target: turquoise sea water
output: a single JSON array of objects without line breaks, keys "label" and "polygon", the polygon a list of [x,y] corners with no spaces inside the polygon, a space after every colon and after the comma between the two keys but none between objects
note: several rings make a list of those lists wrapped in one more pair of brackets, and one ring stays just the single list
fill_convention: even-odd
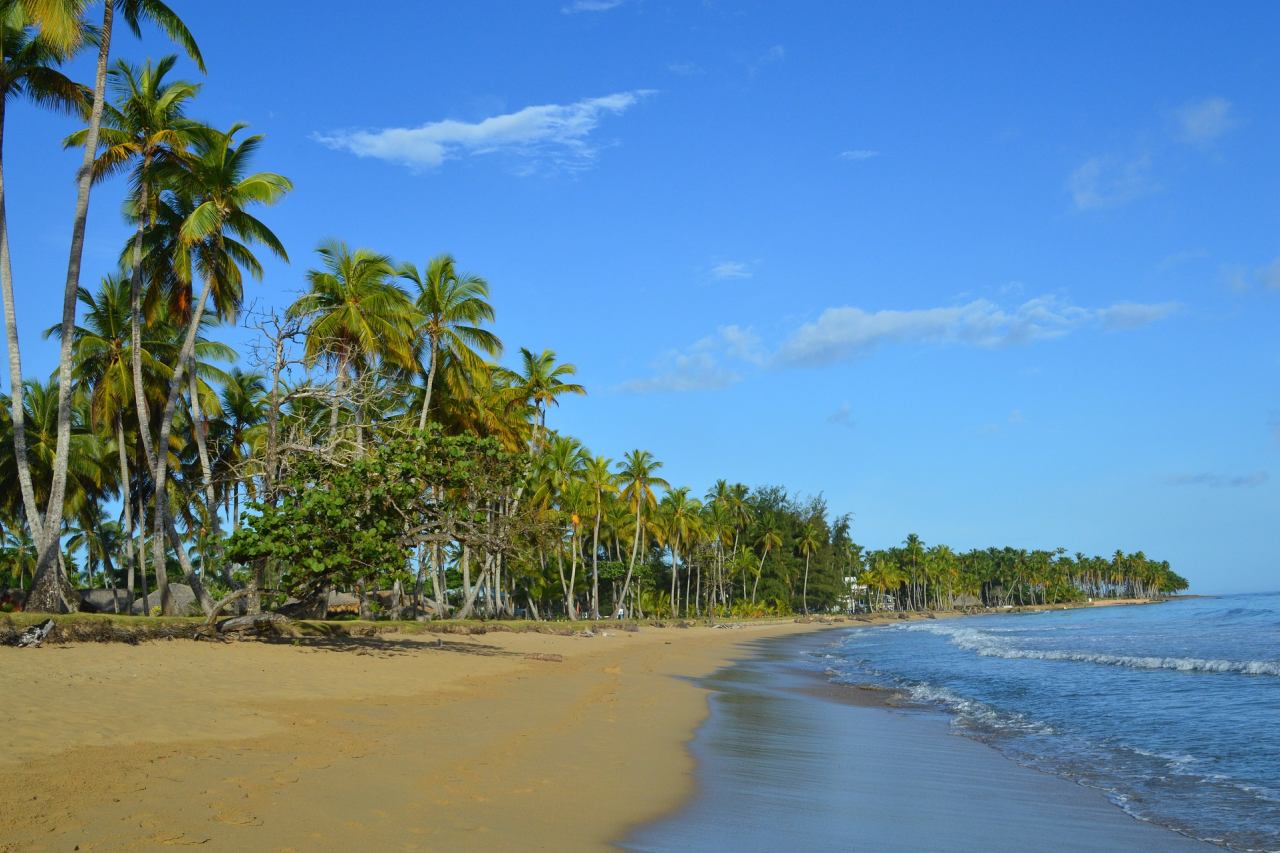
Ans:
[{"label": "turquoise sea water", "polygon": [[953,729],[991,745],[1018,762],[1099,789],[1134,817],[1239,850],[1280,850],[1280,593],[1180,600],[1154,606],[1102,608],[918,622],[842,633],[832,645],[809,653],[834,682],[875,684],[900,689],[919,702],[940,707],[951,713]]}]

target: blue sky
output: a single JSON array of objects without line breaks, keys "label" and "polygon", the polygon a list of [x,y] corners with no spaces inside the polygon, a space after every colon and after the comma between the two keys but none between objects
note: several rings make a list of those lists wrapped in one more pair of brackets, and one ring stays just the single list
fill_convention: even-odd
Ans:
[{"label": "blue sky", "polygon": [[[718,477],[826,495],[834,511],[852,511],[857,541],[884,548],[912,532],[962,548],[1000,544],[1109,553],[1117,547],[1167,558],[1203,592],[1274,589],[1280,484],[1280,114],[1275,97],[1280,6],[1239,2],[1228,12],[1179,4],[805,3],[572,0],[446,4],[376,2],[358,19],[348,4],[231,3],[174,3],[199,39],[210,70],[194,114],[217,125],[243,120],[268,138],[258,166],[289,175],[297,189],[264,217],[286,243],[292,263],[271,263],[249,298],[280,306],[294,299],[320,240],[334,236],[421,264],[443,250],[489,280],[508,350],[550,347],[577,366],[591,394],[552,412],[552,423],[612,457],[638,446],[655,452],[671,478],[700,492]],[[16,107],[6,121],[6,189],[27,374],[51,371],[56,353],[35,331],[56,321],[77,158],[57,148],[70,120]],[[125,237],[118,182],[94,194],[85,264],[87,283],[109,270]],[[151,32],[142,43],[123,35],[114,54],[138,60],[174,51]]]}]

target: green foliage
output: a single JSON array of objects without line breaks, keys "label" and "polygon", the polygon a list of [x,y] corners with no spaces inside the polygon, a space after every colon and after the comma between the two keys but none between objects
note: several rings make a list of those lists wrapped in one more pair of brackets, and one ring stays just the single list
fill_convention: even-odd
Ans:
[{"label": "green foliage", "polygon": [[315,457],[304,458],[283,480],[278,503],[251,502],[245,525],[231,537],[226,550],[230,559],[245,563],[266,562],[278,572],[280,589],[300,597],[330,586],[379,585],[406,568],[413,549],[423,541],[459,541],[498,551],[509,545],[502,532],[492,533],[487,503],[509,496],[519,484],[522,465],[517,457],[502,450],[493,439],[470,436],[447,436],[433,423],[425,430],[381,437],[364,456],[342,465]]}]

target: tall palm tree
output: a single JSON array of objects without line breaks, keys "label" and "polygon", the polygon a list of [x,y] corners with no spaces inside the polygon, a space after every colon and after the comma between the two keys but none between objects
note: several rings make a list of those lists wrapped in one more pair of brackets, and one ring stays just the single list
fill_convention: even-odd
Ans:
[{"label": "tall palm tree", "polygon": [[646,509],[652,510],[657,503],[653,488],[669,488],[668,482],[655,473],[662,465],[649,451],[637,449],[627,453],[619,464],[619,477],[623,487],[622,496],[632,507],[635,514],[635,530],[629,562],[619,602],[625,602],[630,586],[641,541],[644,513]]},{"label": "tall palm tree", "polygon": [[[243,266],[255,277],[261,277],[261,266],[246,245],[259,242],[285,261],[287,252],[273,231],[247,211],[255,204],[274,204],[292,188],[291,181],[278,174],[266,172],[246,174],[249,162],[261,144],[262,136],[249,136],[237,145],[234,137],[244,126],[237,123],[226,133],[211,131],[200,134],[174,192],[192,199],[195,205],[179,230],[180,242],[174,266],[180,279],[191,283],[197,273],[204,282],[199,296],[192,303],[192,310],[170,381],[165,407],[160,423],[154,474],[156,501],[153,558],[157,567],[164,566],[166,534],[173,535],[167,505],[168,454],[161,451],[167,448],[185,370],[193,358],[199,329],[214,286],[229,294],[239,294]],[[193,571],[184,563],[189,581],[198,595],[203,591]],[[166,584],[160,588],[163,609],[168,613],[172,607]],[[185,556],[179,542],[174,544],[181,560]],[[216,507],[208,507],[216,525]],[[205,595],[201,604],[211,606]]]},{"label": "tall palm tree", "polygon": [[823,544],[823,539],[819,532],[818,526],[811,519],[802,530],[797,545],[805,559],[805,566],[802,599],[803,605],[803,610],[806,615],[809,613],[807,592],[810,564],[811,558]]},{"label": "tall palm tree", "polygon": [[423,403],[418,422],[418,429],[425,429],[434,386],[443,352],[468,371],[478,368],[483,361],[477,350],[492,357],[501,353],[501,342],[492,331],[480,328],[479,324],[494,319],[494,311],[488,300],[488,283],[478,275],[458,274],[453,256],[444,254],[431,259],[421,272],[408,262],[399,267],[399,276],[414,283],[416,290],[415,305],[420,316],[418,327],[418,349],[424,349],[427,365]]},{"label": "tall palm tree", "polygon": [[[149,414],[145,401],[141,338],[143,321],[142,316],[143,249],[148,230],[154,226],[164,172],[180,168],[198,125],[185,117],[186,107],[198,92],[200,85],[184,81],[165,81],[177,58],[168,55],[154,65],[149,61],[140,68],[120,59],[108,74],[117,103],[103,106],[103,125],[99,131],[100,152],[94,163],[95,183],[128,168],[134,193],[131,202],[136,220],[135,232],[122,261],[129,270],[130,337],[134,359],[131,364],[137,415],[144,448],[154,468],[154,455]],[[88,127],[66,138],[65,147],[84,145],[88,134]]]},{"label": "tall palm tree", "polygon": [[592,619],[599,619],[599,579],[598,566],[599,542],[601,521],[604,514],[606,495],[617,494],[617,478],[611,470],[612,461],[605,456],[595,456],[588,459],[583,469],[583,478],[592,495],[591,505],[594,511],[594,522],[592,544],[592,582],[591,613]]},{"label": "tall palm tree", "polygon": [[757,598],[758,585],[760,581],[765,561],[770,551],[780,547],[782,543],[782,536],[781,531],[778,527],[775,519],[768,518],[759,535],[758,543],[762,549],[760,561],[758,565],[752,590],[751,603],[755,605]]},{"label": "tall palm tree", "polygon": [[244,469],[252,453],[251,445],[255,437],[255,431],[265,422],[267,415],[267,389],[265,376],[255,372],[246,372],[234,367],[223,385],[222,398],[225,430],[219,441],[219,454],[220,466],[231,484],[230,499],[231,503],[230,512],[233,529],[238,528],[241,483],[252,489],[252,479]]},{"label": "tall palm tree", "polygon": [[[149,21],[180,43],[203,70],[203,60],[191,34],[178,16],[160,0],[105,0],[102,23],[97,32],[98,53],[92,102],[89,113],[89,126],[84,141],[84,158],[77,174],[77,192],[66,277],[62,302],[57,454],[44,541],[41,545],[40,562],[28,605],[37,610],[68,610],[65,580],[56,569],[53,559],[57,551],[57,531],[61,525],[71,429],[72,339],[92,176],[105,98],[107,70],[116,6],[134,34],[141,36],[141,21]],[[77,0],[46,0],[41,6],[76,4]]]},{"label": "tall palm tree", "polygon": [[362,375],[374,359],[381,358],[407,368],[412,362],[412,330],[415,312],[405,293],[393,282],[394,271],[388,257],[365,249],[350,250],[342,241],[326,241],[318,249],[323,268],[308,271],[307,277],[310,289],[289,307],[287,316],[308,319],[304,354],[310,364],[322,360],[335,370],[336,389],[330,412],[329,441],[336,439],[339,405],[348,374]]},{"label": "tall palm tree", "polygon": [[[2,296],[9,363],[11,425],[18,482],[25,515],[35,541],[43,540],[40,508],[35,503],[28,455],[23,404],[23,381],[7,226],[3,162],[3,149],[6,109],[11,100],[22,100],[68,112],[83,108],[87,101],[88,90],[68,78],[56,69],[67,57],[69,52],[50,42],[46,19],[41,18],[42,31],[29,26],[22,9],[4,4],[0,18],[0,292]],[[59,27],[57,4],[52,4],[53,30]],[[64,24],[75,19],[75,15],[63,14]],[[78,25],[67,36],[79,38]]]},{"label": "tall palm tree", "polygon": [[[665,528],[668,546],[671,550],[672,558],[671,596],[674,616],[675,615],[678,590],[678,573],[680,562],[681,546],[690,542],[699,530],[699,520],[700,502],[695,498],[690,498],[688,486],[669,490],[659,507]],[[689,609],[688,595],[686,591],[685,602],[686,614]]]},{"label": "tall palm tree", "polygon": [[559,397],[568,394],[586,395],[583,385],[565,382],[563,378],[577,373],[576,365],[565,363],[556,363],[556,353],[548,348],[536,355],[530,350],[521,347],[521,369],[516,375],[516,383],[535,411],[535,434],[533,440],[536,449],[539,442],[538,431],[545,432],[547,408],[551,405],[559,405]]}]

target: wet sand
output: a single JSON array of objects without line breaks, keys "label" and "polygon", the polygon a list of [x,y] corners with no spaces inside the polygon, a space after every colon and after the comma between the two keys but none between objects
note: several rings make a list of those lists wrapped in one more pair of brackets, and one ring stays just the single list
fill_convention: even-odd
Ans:
[{"label": "wet sand", "polygon": [[1185,851],[1219,849],[1130,818],[1100,792],[1017,765],[986,745],[950,733],[948,717],[934,712],[897,709],[890,691],[830,685],[816,672],[795,666],[803,650],[827,644],[834,638],[815,636],[752,644],[754,655],[699,682],[712,690],[711,713],[693,742],[698,794],[678,812],[630,835],[623,846],[640,851],[892,850],[897,851]]},{"label": "wet sand", "polygon": [[0,648],[0,733],[0,850],[148,850],[186,845],[208,850],[602,850],[633,826],[676,808],[691,793],[693,764],[685,745],[707,712],[706,692],[689,680],[725,665],[747,639],[811,631],[826,626],[786,622],[735,628],[648,628],[587,638],[532,634],[324,640],[290,644],[159,641],[140,644],[85,644],[28,649]]}]

